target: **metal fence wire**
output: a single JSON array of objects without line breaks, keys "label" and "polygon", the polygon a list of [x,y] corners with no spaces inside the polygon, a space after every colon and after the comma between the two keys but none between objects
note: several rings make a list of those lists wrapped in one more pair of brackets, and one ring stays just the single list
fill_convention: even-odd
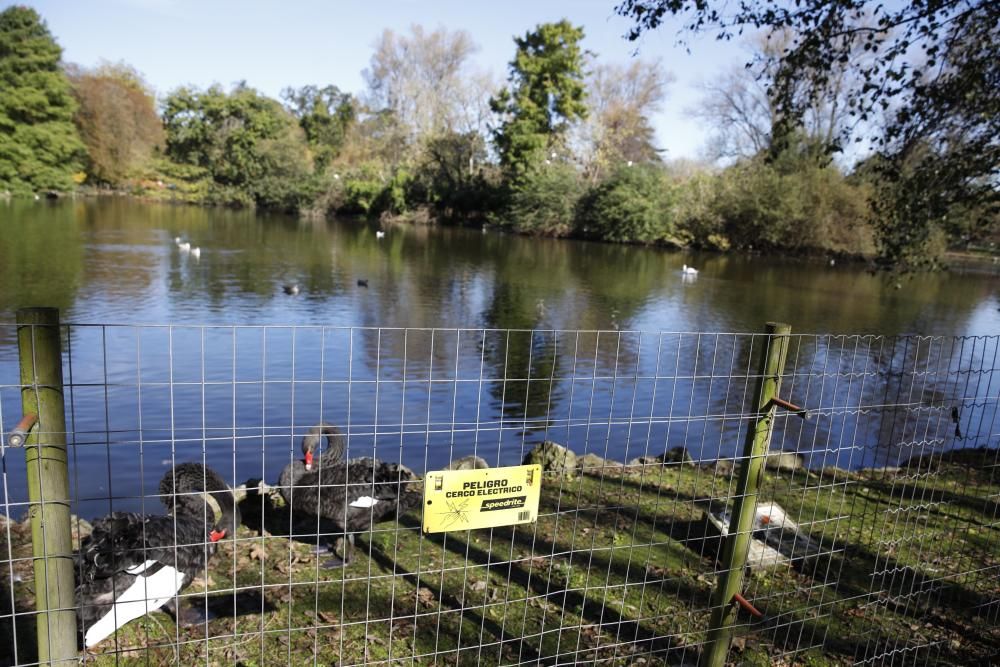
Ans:
[{"label": "metal fence wire", "polygon": [[[60,325],[77,614],[84,620],[132,581],[143,581],[137,601],[156,597],[154,578],[160,567],[195,568],[177,597],[115,629],[89,647],[82,627],[77,647],[96,664],[697,665],[706,646],[722,541],[732,512],[747,433],[756,417],[757,360],[770,340],[762,334],[538,330],[349,328],[309,326],[138,326]],[[780,395],[809,413],[778,409],[755,507],[753,530],[728,661],[741,664],[985,664],[1000,653],[1000,458],[998,337],[791,335]],[[426,534],[421,528],[423,504],[402,499],[423,490],[422,475],[451,466],[515,466],[528,459],[544,464],[538,520],[515,526]],[[0,529],[0,665],[40,662],[25,451],[4,440]],[[392,512],[352,523],[353,551],[344,526],[289,505],[278,481],[303,458],[302,440],[320,422],[334,425],[344,438],[320,438],[315,468],[390,470]],[[7,435],[21,419],[25,391],[18,366],[17,326],[0,325],[0,426]],[[183,462],[205,465],[233,489],[220,495],[160,484]],[[319,492],[335,500],[346,493],[333,473]],[[106,591],[80,585],[94,576],[111,578]],[[319,460],[343,444],[340,465]],[[239,529],[224,529],[238,507]]]}]

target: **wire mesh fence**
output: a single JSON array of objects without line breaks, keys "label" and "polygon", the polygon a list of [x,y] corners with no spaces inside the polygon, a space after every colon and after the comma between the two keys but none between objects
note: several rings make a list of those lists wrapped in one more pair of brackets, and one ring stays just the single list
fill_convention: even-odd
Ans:
[{"label": "wire mesh fence", "polygon": [[[64,396],[80,650],[98,663],[189,664],[696,664],[705,647],[724,531],[730,519],[759,377],[756,360],[769,344],[761,334],[538,330],[62,325]],[[1000,651],[1000,518],[999,337],[792,335],[780,395],[809,412],[778,411],[760,491],[730,661],[752,664],[983,664]],[[423,475],[446,467],[511,466],[529,460],[544,464],[538,519],[518,526],[429,534],[421,531]],[[4,441],[0,538],[0,664],[38,663],[35,586],[25,455]],[[128,623],[112,612],[112,631],[88,647],[88,611],[109,602],[80,581],[95,578],[94,559],[114,599],[138,579],[144,608]],[[0,326],[0,427],[7,434],[21,418],[24,385],[18,371],[17,326]],[[320,477],[316,511],[296,505],[303,440],[322,421],[338,429],[315,450]],[[178,466],[190,461],[216,473],[233,491],[212,495],[205,468],[194,487],[183,488]],[[153,571],[164,565],[189,572],[178,595],[152,592]],[[354,497],[391,506],[384,514],[369,506],[345,523]],[[226,532],[224,514],[242,525]],[[186,511],[185,495],[204,500]],[[323,495],[337,507],[324,515]]]}]

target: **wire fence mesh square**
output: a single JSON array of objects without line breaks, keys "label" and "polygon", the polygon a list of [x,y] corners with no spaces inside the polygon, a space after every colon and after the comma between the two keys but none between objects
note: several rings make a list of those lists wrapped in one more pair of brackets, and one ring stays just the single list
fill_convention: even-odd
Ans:
[{"label": "wire fence mesh square", "polygon": [[[755,408],[756,363],[768,339],[758,334],[543,330],[64,325],[62,337],[74,550],[91,550],[112,512],[164,517],[175,496],[161,493],[161,479],[182,462],[204,464],[229,484],[243,525],[224,539],[197,543],[207,567],[162,608],[124,624],[87,651],[99,665],[134,660],[149,664],[695,664],[705,643],[722,537]],[[762,664],[984,664],[1000,647],[998,337],[793,335],[782,380],[781,396],[809,410],[807,419],[779,410],[762,485],[743,595],[763,615],[740,614],[733,660]],[[422,475],[452,465],[515,466],[528,458],[545,465],[538,520],[530,524],[439,534],[421,533],[422,504],[397,499],[422,490]],[[384,520],[344,523],[291,507],[278,485],[279,474],[302,458],[301,440],[320,421],[335,425],[344,436],[343,462],[358,469],[396,463],[393,493],[369,501],[400,503]],[[0,539],[0,664],[36,663],[34,576],[24,455],[4,443]],[[6,434],[22,415],[15,325],[0,326],[0,426]],[[223,502],[207,503],[198,530],[216,529]],[[175,557],[184,549],[175,509],[169,536]],[[350,487],[325,482],[319,493],[333,499]],[[129,547],[151,560],[152,546],[141,541]],[[77,591],[77,608],[98,603]],[[353,555],[341,568],[323,564]]]}]

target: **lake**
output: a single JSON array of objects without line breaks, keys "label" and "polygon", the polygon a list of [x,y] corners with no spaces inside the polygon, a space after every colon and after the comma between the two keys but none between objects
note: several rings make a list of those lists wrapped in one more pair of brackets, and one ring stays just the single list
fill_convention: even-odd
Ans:
[{"label": "lake", "polygon": [[[235,211],[148,203],[109,198],[0,203],[0,424],[6,433],[21,416],[13,316],[19,306],[58,306],[68,327],[64,337],[74,496],[84,517],[118,509],[141,508],[170,462],[203,458],[237,484],[251,477],[273,480],[297,452],[302,432],[322,417],[350,433],[350,457],[373,454],[428,471],[473,451],[495,464],[516,464],[528,449],[547,438],[621,461],[683,445],[698,459],[731,456],[741,449],[764,322],[787,321],[793,332],[783,395],[815,412],[808,422],[782,414],[772,448],[800,451],[811,465],[888,465],[929,450],[997,444],[998,275],[942,273],[895,281],[867,273],[862,265],[763,257],[670,252],[658,249],[522,237],[491,231],[402,225],[386,227],[353,221],[316,221]],[[24,501],[23,455],[7,448],[2,489],[13,506]],[[177,247],[176,236],[202,249],[199,258]],[[699,268],[697,277],[681,276],[684,263]]]}]

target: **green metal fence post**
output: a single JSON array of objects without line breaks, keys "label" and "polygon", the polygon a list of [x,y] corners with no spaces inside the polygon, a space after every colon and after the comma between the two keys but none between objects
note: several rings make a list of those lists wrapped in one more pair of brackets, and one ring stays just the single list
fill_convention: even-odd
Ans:
[{"label": "green metal fence post", "polygon": [[39,664],[68,665],[77,663],[77,639],[69,491],[59,312],[53,308],[28,308],[17,311],[17,332],[20,360],[23,412],[38,414],[38,425],[27,440],[25,446],[34,568],[38,654]]},{"label": "green metal fence post", "polygon": [[712,612],[707,643],[702,655],[701,667],[722,667],[726,660],[732,636],[732,627],[736,620],[737,609],[733,602],[735,594],[741,590],[758,490],[771,438],[775,408],[771,400],[778,395],[789,342],[790,325],[778,323],[766,323],[767,347],[761,358],[757,399],[757,417],[747,434],[728,534],[724,537],[718,586],[712,597]]}]

